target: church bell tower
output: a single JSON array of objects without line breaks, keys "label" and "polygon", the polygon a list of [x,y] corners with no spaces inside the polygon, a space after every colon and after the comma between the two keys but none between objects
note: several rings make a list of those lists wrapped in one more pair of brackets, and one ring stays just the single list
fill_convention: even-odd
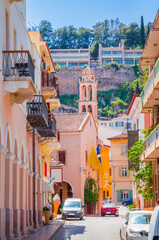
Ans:
[{"label": "church bell tower", "polygon": [[97,120],[97,82],[96,82],[94,73],[92,69],[89,68],[91,67],[87,67],[87,68],[83,70],[82,75],[82,79],[80,79],[79,84],[80,91],[79,102],[79,112],[90,112],[92,113],[95,120],[96,122]]}]

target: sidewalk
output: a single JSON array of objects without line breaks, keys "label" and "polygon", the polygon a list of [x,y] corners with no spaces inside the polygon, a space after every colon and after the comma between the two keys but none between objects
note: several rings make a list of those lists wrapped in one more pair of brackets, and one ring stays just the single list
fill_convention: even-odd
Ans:
[{"label": "sidewalk", "polygon": [[51,236],[52,238],[58,229],[59,229],[63,226],[65,222],[61,220],[54,220],[51,222],[48,223],[50,224],[45,225],[39,229],[38,229],[36,233],[32,234],[30,234],[24,239],[27,240],[47,240],[51,239]]}]

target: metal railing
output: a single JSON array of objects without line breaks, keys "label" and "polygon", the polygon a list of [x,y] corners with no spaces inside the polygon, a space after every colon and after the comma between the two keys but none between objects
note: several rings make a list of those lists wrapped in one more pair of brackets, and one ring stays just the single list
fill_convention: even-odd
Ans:
[{"label": "metal railing", "polygon": [[159,123],[157,126],[151,133],[144,142],[143,145],[143,149],[144,151],[148,149],[147,148],[151,146],[159,137]]},{"label": "metal railing", "polygon": [[153,71],[152,71],[146,84],[143,91],[143,96],[141,100],[142,102],[144,99],[144,98],[148,93],[148,92],[154,83],[156,77],[159,72],[159,57],[154,67]]},{"label": "metal railing", "polygon": [[43,115],[47,122],[48,122],[48,109],[46,105],[45,101],[42,95],[34,95],[34,99],[31,101],[27,102],[27,114],[30,115]]},{"label": "metal railing", "polygon": [[33,60],[29,51],[18,51],[14,50],[16,51],[3,51],[3,76],[6,77],[26,77],[30,76],[34,83],[34,70],[35,66]]},{"label": "metal railing", "polygon": [[54,131],[53,132],[55,133],[56,136],[56,120],[53,114],[49,114],[49,118],[48,123],[50,129]]},{"label": "metal railing", "polygon": [[55,77],[53,73],[43,72],[42,73],[42,87],[55,87],[56,85],[55,81]]}]

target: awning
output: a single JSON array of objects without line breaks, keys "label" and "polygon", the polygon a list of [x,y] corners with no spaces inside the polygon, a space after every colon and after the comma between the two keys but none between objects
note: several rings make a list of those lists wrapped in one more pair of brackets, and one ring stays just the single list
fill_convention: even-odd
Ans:
[{"label": "awning", "polygon": [[46,193],[44,192],[49,193],[55,194],[53,193],[55,193],[53,185],[44,181],[43,182],[43,192]]}]

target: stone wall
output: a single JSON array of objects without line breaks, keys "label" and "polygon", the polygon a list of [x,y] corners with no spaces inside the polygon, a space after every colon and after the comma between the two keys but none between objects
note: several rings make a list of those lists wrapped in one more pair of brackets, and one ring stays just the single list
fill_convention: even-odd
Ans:
[{"label": "stone wall", "polygon": [[[107,91],[111,89],[117,89],[120,85],[121,84],[128,81],[131,82],[136,79],[133,69],[130,67],[122,67],[117,70],[116,68],[112,67],[106,67],[104,68],[94,68],[95,77],[98,82],[98,91]],[[82,75],[82,70],[84,69],[78,68],[75,68],[71,69],[63,69],[57,70],[56,75],[58,78],[58,82],[60,90],[60,95],[67,94],[67,95],[74,94],[78,94],[79,88],[79,79]]]}]

